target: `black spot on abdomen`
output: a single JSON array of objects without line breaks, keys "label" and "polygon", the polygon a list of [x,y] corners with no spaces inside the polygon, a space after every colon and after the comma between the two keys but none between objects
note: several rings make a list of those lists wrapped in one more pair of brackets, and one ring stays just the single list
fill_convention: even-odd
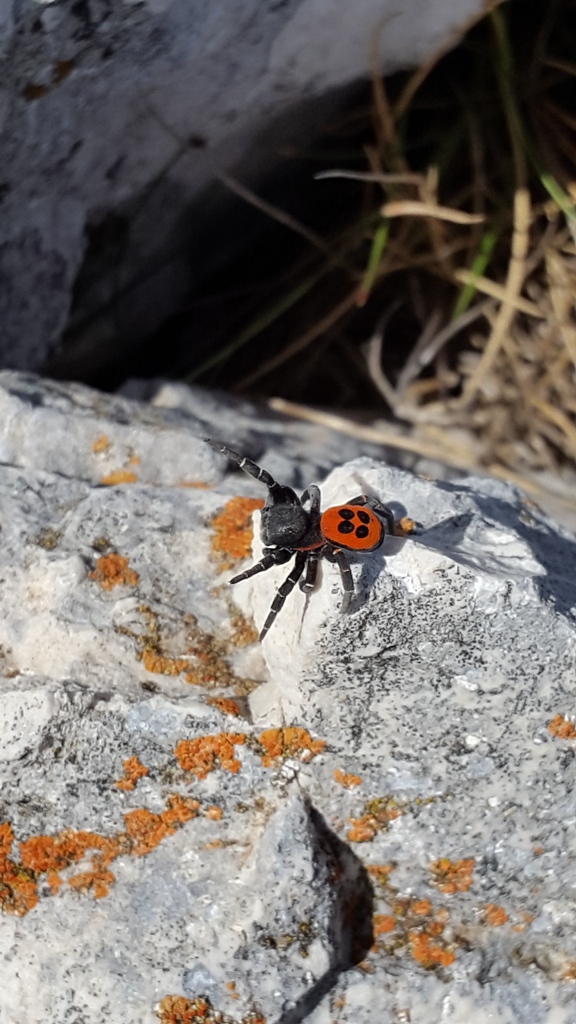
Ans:
[{"label": "black spot on abdomen", "polygon": [[348,520],[345,520],[339,524],[337,529],[340,534],[349,534],[354,532],[354,527],[353,523]]}]

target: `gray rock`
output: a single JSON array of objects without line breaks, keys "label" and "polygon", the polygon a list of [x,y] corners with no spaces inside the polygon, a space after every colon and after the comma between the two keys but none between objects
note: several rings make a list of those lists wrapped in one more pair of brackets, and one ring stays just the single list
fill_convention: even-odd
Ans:
[{"label": "gray rock", "polygon": [[[150,406],[6,373],[0,391],[2,422],[0,478],[0,895],[0,1024],[151,1023],[170,997],[210,1001],[208,1020],[254,1021],[260,1013],[269,1024],[372,1024],[378,1021],[573,1023],[576,968],[574,802],[575,540],[506,485],[478,479],[434,483],[362,456],[334,470],[322,485],[324,503],[336,503],[367,489],[419,524],[412,538],[387,538],[382,549],[354,563],[357,596],[350,615],[340,616],[340,580],[329,562],[313,595],[294,590],[263,644],[252,643],[230,600],[262,624],[286,565],[238,585],[232,595],[210,551],[212,517],[235,495],[263,495],[258,482],[231,472],[199,438],[220,421],[220,433],[266,451],[266,425],[248,405],[228,409],[193,391],[189,411],[170,403]],[[306,456],[311,465],[327,457],[311,431]],[[133,483],[99,484],[114,471],[135,474]],[[267,446],[283,448],[279,430],[272,423]],[[183,480],[210,487],[179,487]]]},{"label": "gray rock", "polygon": [[[96,330],[82,338],[87,354],[128,333],[136,340],[154,329],[179,307],[203,268],[207,247],[198,245],[198,229],[189,233],[190,206],[220,172],[242,165],[248,177],[263,173],[294,134],[294,120],[299,134],[315,131],[334,104],[333,91],[369,74],[371,33],[389,15],[381,41],[382,67],[391,70],[422,61],[482,7],[478,0],[435,0],[422,18],[417,0],[395,7],[377,0],[363,0],[351,6],[323,0],[291,0],[264,5],[247,0],[230,5],[179,0],[65,4],[43,0],[20,5],[4,0],[0,4],[0,133],[2,144],[0,243],[0,364],[38,370],[59,340],[67,322],[74,282],[81,266],[90,227],[99,226],[101,238],[115,239],[95,275],[82,315],[93,317],[119,291],[125,296],[112,317],[100,315]],[[296,116],[297,107],[317,101],[314,109]]]}]

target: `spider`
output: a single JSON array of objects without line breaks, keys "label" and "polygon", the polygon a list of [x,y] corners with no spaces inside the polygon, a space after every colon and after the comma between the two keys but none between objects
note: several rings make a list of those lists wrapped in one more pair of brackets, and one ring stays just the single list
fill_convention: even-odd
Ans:
[{"label": "spider", "polygon": [[298,581],[302,591],[309,593],[314,587],[317,576],[319,558],[323,557],[336,564],[340,571],[344,595],[340,612],[347,613],[354,591],[353,577],[345,552],[368,552],[377,549],[383,542],[386,530],[390,534],[394,534],[395,520],[391,510],[374,497],[361,495],[343,504],[320,511],[321,494],[318,486],[312,483],[299,499],[292,488],[279,484],[267,471],[222,443],[208,438],[203,438],[213,449],[225,455],[247,474],[263,482],[268,489],[268,500],[261,512],[261,538],[264,545],[262,558],[252,567],[230,580],[230,584],[236,584],[276,565],[286,563],[295,555],[293,569],[278,590],[259,636],[260,642],[265,637],[288,596]]}]

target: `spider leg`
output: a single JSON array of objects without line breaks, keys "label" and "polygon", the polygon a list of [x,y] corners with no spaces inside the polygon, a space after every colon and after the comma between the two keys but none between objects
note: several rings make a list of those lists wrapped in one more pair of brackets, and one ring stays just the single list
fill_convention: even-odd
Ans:
[{"label": "spider leg", "polygon": [[346,557],[342,550],[338,548],[330,547],[324,553],[330,560],[337,564],[340,571],[344,594],[340,610],[341,614],[345,614],[348,612],[355,590],[353,577],[350,566]]},{"label": "spider leg", "polygon": [[395,525],[395,521],[394,516],[390,508],[382,503],[376,497],[363,494],[347,502],[348,505],[367,506],[374,512],[385,520],[388,532],[392,536],[394,535]]},{"label": "spider leg", "polygon": [[247,579],[278,564],[283,564],[291,559],[294,553],[293,551],[285,548],[274,549],[264,548],[264,557],[249,569],[230,580],[230,584],[234,584]]},{"label": "spider leg", "polygon": [[[292,501],[292,494],[297,502],[297,500],[291,489],[281,485],[274,480],[270,473],[259,466],[251,460],[239,454],[221,442],[207,438],[202,438],[208,445],[228,458],[249,475],[258,480],[263,482],[268,489],[274,501],[281,502]],[[290,491],[290,496],[286,493]]]},{"label": "spider leg", "polygon": [[320,553],[320,547],[307,552],[308,556],[306,568],[306,573],[304,579],[299,582],[300,589],[304,592],[309,592],[313,590],[316,582]]},{"label": "spider leg", "polygon": [[281,585],[273,601],[267,618],[263,626],[258,639],[262,641],[273,623],[278,613],[281,609],[288,595],[292,590],[301,576],[309,556],[309,552],[297,551],[295,563],[289,575]]},{"label": "spider leg", "polygon": [[301,505],[308,501],[310,502],[310,512],[318,513],[320,510],[320,506],[321,496],[319,487],[312,483],[303,493],[301,497]]}]

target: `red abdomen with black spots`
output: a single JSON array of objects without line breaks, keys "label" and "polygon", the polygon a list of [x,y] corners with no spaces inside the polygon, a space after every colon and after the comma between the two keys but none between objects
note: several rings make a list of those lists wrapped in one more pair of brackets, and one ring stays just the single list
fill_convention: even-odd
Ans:
[{"label": "red abdomen with black spots", "polygon": [[370,551],[379,547],[383,542],[385,530],[383,524],[375,513],[368,508],[350,504],[332,507],[321,514],[320,525],[320,530],[324,538],[339,547],[350,550],[363,551]]}]

